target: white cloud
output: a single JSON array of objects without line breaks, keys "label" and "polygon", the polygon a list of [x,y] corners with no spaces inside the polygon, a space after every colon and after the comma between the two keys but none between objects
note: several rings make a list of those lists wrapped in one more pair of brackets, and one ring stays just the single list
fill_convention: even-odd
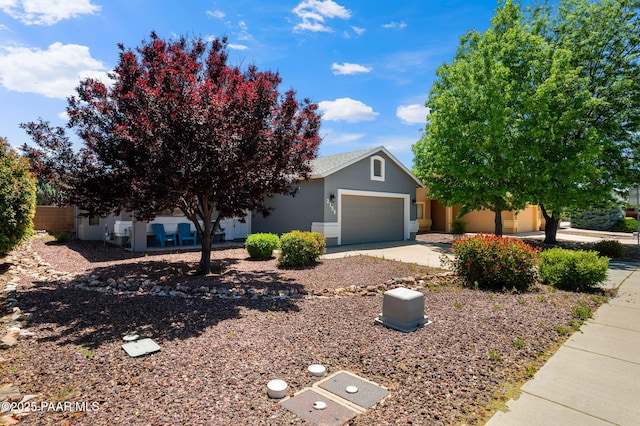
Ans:
[{"label": "white cloud", "polygon": [[206,15],[212,18],[221,19],[223,19],[226,15],[224,12],[217,10],[214,11],[208,10],[206,11]]},{"label": "white cloud", "polygon": [[0,47],[0,54],[0,82],[6,89],[19,92],[37,93],[52,98],[65,98],[73,94],[81,79],[89,77],[99,79],[107,83],[106,66],[98,60],[91,57],[88,47],[74,44],[64,45],[58,42],[49,46],[47,50],[33,49],[25,47]]},{"label": "white cloud", "polygon": [[387,149],[392,153],[397,155],[398,154],[408,153],[412,151],[412,146],[420,139],[420,135],[418,135],[414,138],[415,137],[411,137],[392,135],[383,135],[376,138],[373,146],[383,146]]},{"label": "white cloud", "polygon": [[243,50],[248,50],[248,46],[240,44],[229,43],[228,46],[229,49],[236,50],[245,51]]},{"label": "white cloud", "polygon": [[365,137],[367,135],[364,133],[334,133],[333,131],[329,130],[326,135],[324,135],[322,141],[323,145],[337,145],[341,146],[348,145]]},{"label": "white cloud", "polygon": [[239,24],[240,30],[241,31],[237,32],[238,36],[238,40],[245,41],[253,40],[253,36],[248,32],[248,28],[247,24],[243,21],[240,21]]},{"label": "white cloud", "polygon": [[395,21],[385,24],[382,25],[383,28],[398,29],[402,29],[408,26],[407,25],[404,21],[396,22]]},{"label": "white cloud", "polygon": [[367,30],[364,28],[359,27],[355,26],[351,26],[351,27],[355,33],[359,36],[361,36]]},{"label": "white cloud", "polygon": [[319,22],[314,22],[304,21],[294,27],[294,31],[301,31],[322,32],[332,32],[331,28],[326,26]]},{"label": "white cloud", "polygon": [[332,0],[304,0],[291,11],[303,21],[294,27],[294,31],[330,32],[332,32],[331,28],[325,25],[325,18],[333,19],[332,18],[348,19],[352,16],[350,11]]},{"label": "white cloud", "polygon": [[426,124],[426,118],[429,113],[429,109],[423,105],[419,104],[412,104],[410,105],[404,105],[398,106],[396,112],[396,116],[400,118],[404,124]]},{"label": "white cloud", "polygon": [[351,75],[359,73],[368,73],[373,69],[370,67],[366,67],[358,64],[348,63],[342,63],[344,64],[333,63],[331,67],[333,71],[334,75]]},{"label": "white cloud", "polygon": [[77,17],[84,14],[96,14],[101,10],[101,6],[92,4],[90,0],[0,0],[0,9],[13,18],[19,20],[26,25],[40,25],[47,26],[55,24],[60,21]]},{"label": "white cloud", "polygon": [[330,121],[346,121],[349,123],[354,123],[364,121],[373,121],[379,113],[373,111],[371,107],[359,101],[348,98],[340,98],[333,101],[321,101],[318,105],[320,110],[323,114],[323,119]]}]

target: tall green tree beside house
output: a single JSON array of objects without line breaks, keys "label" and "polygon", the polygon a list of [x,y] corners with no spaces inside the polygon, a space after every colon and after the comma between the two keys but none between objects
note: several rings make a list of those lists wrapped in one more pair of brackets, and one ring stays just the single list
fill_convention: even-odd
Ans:
[{"label": "tall green tree beside house", "polygon": [[437,79],[433,85],[426,105],[430,111],[423,138],[412,147],[415,155],[415,172],[429,187],[430,195],[449,205],[462,204],[461,214],[478,209],[489,209],[495,213],[495,234],[502,235],[501,211],[522,208],[527,201],[518,190],[525,185],[531,172],[531,162],[522,154],[523,126],[536,87],[530,81],[542,78],[550,50],[542,37],[534,35],[526,25],[520,7],[509,0],[497,12],[488,30],[483,33],[471,31],[462,37],[456,54],[451,63],[443,64],[437,71]]},{"label": "tall green tree beside house", "polygon": [[[545,242],[554,244],[561,213],[568,208],[586,208],[607,202],[616,188],[625,188],[637,181],[639,152],[638,128],[640,100],[638,0],[605,0],[593,3],[587,0],[563,0],[557,8],[539,7],[526,17],[517,3],[508,0],[498,9],[491,28],[483,34],[470,33],[481,42],[469,44],[469,35],[462,38],[460,49],[451,64],[440,68],[427,104],[432,110],[422,140],[414,146],[416,169],[435,195],[451,204],[464,203],[468,210],[481,207],[497,210],[498,201],[509,201],[502,206],[515,208],[526,202],[539,204],[545,218]],[[499,234],[498,217],[496,213],[496,234]],[[497,46],[493,49],[482,48],[493,43]]]},{"label": "tall green tree beside house", "polygon": [[603,0],[596,2],[585,0],[563,0],[556,9],[541,7],[534,10],[531,16],[534,31],[542,36],[558,52],[565,52],[563,59],[570,65],[571,74],[557,73],[540,87],[536,103],[549,107],[534,109],[529,121],[530,155],[535,161],[535,172],[528,188],[530,201],[540,204],[545,220],[545,242],[554,244],[561,214],[566,209],[599,207],[608,202],[616,189],[624,190],[640,182],[640,0]]},{"label": "tall green tree beside house", "polygon": [[25,238],[33,232],[33,217],[35,212],[36,194],[36,183],[29,170],[29,162],[12,150],[4,138],[0,138],[0,254],[5,254],[11,250]]}]

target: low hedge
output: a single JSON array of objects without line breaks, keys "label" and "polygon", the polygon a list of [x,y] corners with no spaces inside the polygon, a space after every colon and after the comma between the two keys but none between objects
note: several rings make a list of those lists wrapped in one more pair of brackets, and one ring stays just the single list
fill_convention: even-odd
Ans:
[{"label": "low hedge", "polygon": [[245,243],[245,247],[252,259],[261,260],[270,259],[273,255],[273,251],[279,248],[280,242],[279,238],[276,234],[270,233],[256,233],[248,236]]},{"label": "low hedge", "polygon": [[540,277],[545,283],[557,288],[572,291],[581,291],[590,290],[606,280],[609,261],[609,257],[600,257],[596,251],[577,251],[558,248],[553,248],[543,252],[538,267],[538,272]]},{"label": "low hedge", "polygon": [[277,262],[281,266],[290,267],[305,266],[315,263],[321,255],[325,252],[326,242],[323,235],[317,232],[305,232],[296,230],[282,235],[280,241],[281,252]]}]

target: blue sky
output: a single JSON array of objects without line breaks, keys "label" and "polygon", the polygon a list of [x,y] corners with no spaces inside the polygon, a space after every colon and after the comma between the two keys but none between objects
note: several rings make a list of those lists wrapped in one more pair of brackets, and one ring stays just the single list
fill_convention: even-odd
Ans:
[{"label": "blue sky", "polygon": [[229,37],[230,64],[244,66],[254,63],[261,70],[278,70],[282,78],[281,93],[293,87],[301,98],[307,97],[318,103],[323,114],[321,156],[383,145],[410,169],[413,161],[411,145],[419,139],[426,120],[426,101],[438,66],[453,59],[460,36],[470,29],[485,31],[498,3],[492,0],[378,0],[271,0],[267,1],[209,0],[0,0],[0,134],[16,147],[30,140],[18,125],[41,117],[55,125],[65,126],[66,97],[73,94],[80,78],[103,76],[116,65],[119,43],[135,48],[155,30],[162,39],[178,36]]}]

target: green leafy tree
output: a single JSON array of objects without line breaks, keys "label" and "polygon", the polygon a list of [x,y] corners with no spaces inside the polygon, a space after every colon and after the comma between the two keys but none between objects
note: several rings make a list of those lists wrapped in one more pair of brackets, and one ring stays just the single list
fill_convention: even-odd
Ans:
[{"label": "green leafy tree", "polygon": [[36,196],[36,183],[29,170],[29,162],[12,150],[4,138],[0,138],[0,254],[4,254],[10,251],[33,231],[33,217],[35,212]]},{"label": "green leafy tree", "polygon": [[423,137],[414,147],[416,174],[429,186],[430,194],[448,205],[463,204],[461,214],[477,209],[489,209],[495,213],[495,235],[502,235],[501,211],[522,208],[528,200],[522,198],[517,190],[526,184],[531,165],[527,158],[520,156],[523,142],[521,126],[526,117],[534,88],[531,84],[532,79],[539,79],[544,71],[541,65],[546,62],[548,48],[542,38],[532,34],[524,23],[523,15],[518,5],[508,0],[498,11],[486,33],[471,31],[461,38],[460,47],[451,63],[442,65],[437,71],[437,77],[426,105],[430,112]]},{"label": "green leafy tree", "polygon": [[605,0],[594,2],[587,0],[562,0],[557,9],[541,6],[532,12],[533,31],[543,36],[568,65],[569,73],[552,70],[552,77],[539,89],[535,102],[547,108],[534,109],[529,121],[530,154],[536,170],[528,187],[530,201],[540,204],[545,220],[545,243],[555,243],[558,226],[562,212],[566,209],[601,207],[606,205],[615,189],[625,189],[639,182],[640,142],[638,133],[640,121],[640,23],[638,15],[640,4],[639,0]]},{"label": "green leafy tree", "polygon": [[151,220],[163,209],[179,208],[194,225],[202,242],[200,273],[209,274],[212,236],[221,219],[243,214],[247,210],[269,213],[264,200],[274,194],[296,194],[298,181],[310,178],[310,161],[316,156],[319,143],[320,116],[316,105],[308,100],[298,101],[292,89],[281,95],[277,88],[282,79],[272,71],[260,72],[252,65],[245,71],[227,64],[226,39],[208,43],[200,39],[162,40],[153,32],[150,40],[133,50],[120,45],[119,63],[110,76],[113,81],[111,87],[92,79],[82,81],[75,96],[69,99],[70,125],[84,141],[84,148],[74,156],[63,130],[51,128],[46,122],[28,123],[25,127],[43,153],[34,156],[50,160],[62,158],[66,168],[60,171],[69,201],[96,214],[117,213],[124,209],[132,211],[138,220]]},{"label": "green leafy tree", "polygon": [[639,138],[640,106],[640,29],[638,17],[639,0],[563,0],[556,9],[540,6],[525,18],[518,5],[508,0],[498,9],[491,28],[483,34],[471,33],[462,38],[461,46],[452,63],[441,67],[427,104],[432,110],[422,140],[414,146],[416,171],[430,187],[433,194],[451,204],[464,203],[465,211],[476,208],[489,208],[496,211],[496,234],[499,234],[497,206],[516,208],[526,202],[539,204],[545,220],[545,243],[555,243],[560,216],[566,209],[587,208],[607,205],[615,189],[625,189],[639,181],[640,142]]}]

